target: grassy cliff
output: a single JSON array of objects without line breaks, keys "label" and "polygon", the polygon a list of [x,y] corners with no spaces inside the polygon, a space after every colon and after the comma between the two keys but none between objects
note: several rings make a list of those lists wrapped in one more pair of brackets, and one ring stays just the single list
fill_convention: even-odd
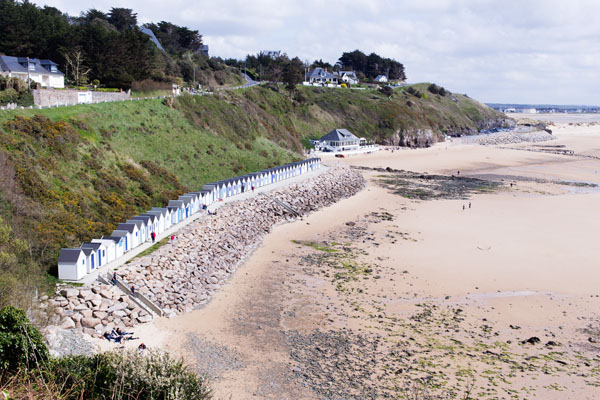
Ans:
[{"label": "grassy cliff", "polygon": [[0,306],[11,303],[23,306],[16,296],[21,292],[25,301],[32,288],[39,287],[48,272],[55,270],[58,252],[61,247],[79,245],[84,241],[110,233],[118,223],[153,206],[161,206],[184,191],[198,190],[204,183],[292,161],[301,157],[301,151],[308,138],[318,137],[337,126],[347,128],[359,135],[385,144],[426,145],[443,138],[443,134],[468,133],[505,123],[504,116],[465,96],[449,94],[443,96],[427,92],[427,85],[419,85],[409,91],[405,88],[394,91],[391,97],[374,90],[350,90],[300,87],[292,94],[282,88],[256,87],[235,91],[221,91],[212,96],[182,96],[175,100],[146,100],[67,107],[41,110],[19,110],[0,113],[0,293]]}]

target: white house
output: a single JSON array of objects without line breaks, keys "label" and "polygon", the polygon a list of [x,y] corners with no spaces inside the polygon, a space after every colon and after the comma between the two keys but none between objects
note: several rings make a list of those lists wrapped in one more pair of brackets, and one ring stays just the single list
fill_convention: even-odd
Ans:
[{"label": "white house", "polygon": [[58,274],[59,279],[77,281],[84,277],[87,273],[86,260],[85,254],[81,248],[63,248],[60,252],[58,260]]},{"label": "white house", "polygon": [[339,76],[339,80],[345,83],[352,84],[356,84],[360,83],[354,71],[339,71],[338,76]]},{"label": "white house", "polygon": [[[116,257],[116,245],[114,240],[106,239],[107,238],[103,238],[99,239],[92,239],[91,243],[101,243],[104,245],[105,251],[103,254],[102,263],[103,265],[112,261],[117,258]],[[105,258],[104,254],[106,254]]]},{"label": "white house", "polygon": [[164,221],[164,230],[166,230],[172,226],[171,212],[168,208],[154,207],[153,207],[151,211],[155,211],[159,212],[163,215]]},{"label": "white house", "polygon": [[91,259],[91,263],[88,264],[88,273],[97,268],[99,268],[107,263],[106,246],[101,242],[93,242],[89,243],[83,243],[81,246],[82,249],[90,248],[93,252]]},{"label": "white house", "polygon": [[121,249],[121,255],[127,252],[135,247],[132,243],[132,239],[130,231],[125,230],[114,230],[110,237],[118,238],[121,240],[116,241],[118,246],[117,251],[117,255],[118,257]]},{"label": "white house", "polygon": [[154,218],[153,227],[154,225],[154,231],[157,235],[165,231],[166,230],[165,226],[165,222],[164,215],[162,212],[158,211],[153,211],[151,210],[141,215],[146,215]]},{"label": "white house", "polygon": [[338,84],[338,76],[328,72],[326,68],[317,67],[310,71],[307,77],[308,82],[315,84],[322,84],[320,85],[329,84]]},{"label": "white house", "polygon": [[134,224],[137,226],[139,234],[138,238],[139,242],[139,246],[145,242],[149,239],[150,239],[150,234],[147,226],[146,221],[138,219],[129,219],[124,223],[130,224]]},{"label": "white house", "polygon": [[143,213],[136,217],[132,217],[132,219],[136,219],[137,217],[142,218],[146,218],[146,223],[149,230],[149,235],[151,238],[151,233],[153,232],[156,234],[160,233],[159,232],[159,219],[157,215],[155,215],[147,213]]},{"label": "white house", "polygon": [[19,57],[6,56],[0,55],[0,75],[8,77],[15,77],[27,81],[36,81],[40,86],[48,88],[64,88],[64,74],[58,70],[58,65],[50,60],[39,60],[35,58]]},{"label": "white house", "polygon": [[180,222],[184,219],[185,213],[185,206],[183,200],[170,200],[168,203],[167,208],[171,213],[171,219],[173,225]]},{"label": "white house", "polygon": [[380,83],[387,83],[388,81],[388,77],[385,75],[379,75],[375,77],[374,81]]},{"label": "white house", "polygon": [[358,149],[360,145],[360,139],[346,129],[335,129],[330,132],[318,140],[315,147],[319,150],[329,152],[347,151],[350,150]]},{"label": "white house", "polygon": [[140,234],[140,230],[136,223],[119,223],[117,227],[114,232],[123,231],[127,232],[129,234],[128,239],[128,246],[127,250],[134,248],[138,246],[142,243]]},{"label": "white house", "polygon": [[113,241],[115,248],[115,259],[120,257],[128,250],[127,243],[127,237],[126,232],[123,234],[119,233],[115,236],[113,231],[113,235],[104,237],[103,236],[102,240],[109,240]]}]

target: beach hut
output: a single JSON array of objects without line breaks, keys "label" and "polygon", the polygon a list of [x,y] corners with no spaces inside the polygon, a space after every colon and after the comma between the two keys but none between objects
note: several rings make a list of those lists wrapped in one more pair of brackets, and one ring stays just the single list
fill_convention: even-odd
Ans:
[{"label": "beach hut", "polygon": [[[146,223],[142,220],[136,219],[129,219],[124,223],[130,224],[134,224],[138,227],[137,245],[141,245],[142,244],[149,239],[149,234]],[[134,236],[134,240],[135,242],[135,238]]]},{"label": "beach hut", "polygon": [[138,224],[138,229],[140,229],[140,235],[143,242],[151,239],[151,233],[154,228],[150,216],[137,215],[139,216],[135,216],[125,222],[141,222],[141,224]]},{"label": "beach hut", "polygon": [[163,226],[164,226],[164,230],[167,230],[172,225],[171,218],[171,211],[166,207],[163,208],[159,207],[153,207],[151,211],[154,212],[160,212],[164,219]]},{"label": "beach hut", "polygon": [[[150,234],[153,232],[158,235],[161,231],[160,230],[159,223],[160,219],[157,215],[148,213],[147,211],[147,213],[140,214],[139,217],[146,217],[148,218],[146,223],[148,227]],[[135,220],[136,217],[131,218]],[[158,216],[162,214],[158,213]]]},{"label": "beach hut", "polygon": [[82,250],[84,254],[86,262],[85,261],[86,269],[86,274],[88,274],[95,270],[96,266],[97,266],[96,255],[94,250],[90,248],[82,248]]},{"label": "beach hut", "polygon": [[92,239],[91,243],[99,243],[103,244],[105,250],[103,251],[102,260],[101,259],[102,265],[109,263],[115,259],[116,259],[116,245],[114,241],[103,237],[104,238],[98,239]]},{"label": "beach hut", "polygon": [[178,223],[182,221],[185,217],[185,206],[183,201],[181,200],[170,200],[167,206],[167,209],[171,211],[171,219],[174,223]]},{"label": "beach hut", "polygon": [[205,193],[209,193],[205,200],[205,205],[209,205],[218,200],[217,191],[218,191],[217,186],[216,184],[213,183],[209,184],[203,185],[201,191]]},{"label": "beach hut", "polygon": [[89,242],[81,244],[82,249],[88,248],[92,249],[93,252],[91,260],[91,265],[88,265],[89,270],[88,273],[97,268],[99,268],[107,263],[106,247],[101,241],[100,243],[96,242]]},{"label": "beach hut", "polygon": [[190,196],[191,200],[191,213],[194,214],[200,210],[201,208],[201,199],[200,192],[190,192],[183,195],[184,196]]},{"label": "beach hut", "polygon": [[131,249],[137,247],[142,243],[141,238],[141,234],[140,229],[135,222],[127,222],[118,224],[116,230],[119,231],[127,231],[130,235],[128,240],[128,244]]},{"label": "beach hut", "polygon": [[188,218],[189,217],[193,214],[194,204],[194,197],[191,195],[182,195],[178,197],[178,200],[183,201],[184,207],[184,218]]},{"label": "beach hut", "polygon": [[114,235],[103,237],[103,240],[109,240],[113,241],[115,248],[115,259],[117,259],[123,255],[128,249],[127,239],[126,232],[122,235],[120,232],[116,235]]},{"label": "beach hut", "polygon": [[[121,254],[128,252],[131,248],[136,247],[132,245],[132,238],[130,232],[126,230],[115,230],[111,233],[111,237],[117,237],[122,239],[123,241],[118,244],[122,245],[123,251]],[[117,252],[118,254],[118,249]]]},{"label": "beach hut", "polygon": [[86,260],[85,254],[81,248],[62,248],[58,258],[58,275],[59,279],[64,280],[77,281],[84,277],[87,273]]}]

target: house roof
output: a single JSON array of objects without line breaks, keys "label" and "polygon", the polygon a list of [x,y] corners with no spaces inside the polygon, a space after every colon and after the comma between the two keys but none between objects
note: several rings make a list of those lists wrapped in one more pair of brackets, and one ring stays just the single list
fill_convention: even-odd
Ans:
[{"label": "house roof", "polygon": [[134,224],[139,228],[137,229],[141,229],[144,224],[145,226],[145,222],[144,220],[134,219],[129,219],[125,222],[128,224]]},{"label": "house roof", "polygon": [[151,219],[155,219],[157,217],[155,216],[151,216],[143,214],[137,216],[135,216],[130,219],[133,220],[138,220],[142,221],[147,224],[149,223]]},{"label": "house roof", "polygon": [[82,247],[81,249],[86,256],[89,256],[95,249],[87,247]]},{"label": "house roof", "polygon": [[98,250],[102,244],[103,243],[95,242],[86,242],[81,245],[81,248],[90,248],[94,250]]},{"label": "house roof", "polygon": [[347,130],[345,129],[335,129],[330,132],[318,140],[321,141],[339,141],[343,142],[360,140],[359,138]]},{"label": "house roof", "polygon": [[[114,242],[115,242],[115,244],[119,243],[126,234],[125,233],[122,235],[116,235],[106,236],[102,238],[106,240],[110,240]],[[114,231],[113,233],[115,233]]]},{"label": "house roof", "polygon": [[145,34],[149,36],[151,41],[157,46],[157,48],[164,52],[165,51],[159,40],[156,37],[154,33],[151,29],[144,27],[139,27],[140,31]]},{"label": "house roof", "polygon": [[325,69],[320,67],[318,67],[314,69],[309,73],[309,78],[318,78],[333,79],[337,78],[336,76],[329,72],[325,71]]},{"label": "house roof", "polygon": [[169,202],[167,206],[167,208],[172,207],[181,207],[184,205],[184,201],[182,200],[169,200]]},{"label": "house roof", "polygon": [[[23,73],[28,74],[27,63],[27,57],[16,57],[0,55],[0,71]],[[29,58],[29,64],[34,66],[34,70],[28,72],[33,73],[37,73],[51,75],[64,76],[64,74],[58,70],[55,73],[50,70],[51,65],[57,66],[58,65],[50,60],[39,60],[35,58]],[[49,66],[47,68],[43,66]]]},{"label": "house roof", "polygon": [[131,233],[133,233],[136,227],[136,224],[132,223],[119,223],[116,228],[115,231],[125,231]]},{"label": "house roof", "polygon": [[[147,211],[149,212],[140,215],[140,217],[148,217],[149,219],[149,220],[153,221],[158,219],[158,215],[162,215],[162,213],[161,212],[157,212]],[[137,217],[133,217],[134,220]]]},{"label": "house roof", "polygon": [[63,248],[60,252],[58,260],[58,263],[76,263],[78,260],[83,249],[79,248]]},{"label": "house roof", "polygon": [[183,201],[184,205],[186,205],[190,204],[195,196],[187,195],[182,195],[180,196],[179,197],[179,201]]},{"label": "house roof", "polygon": [[157,207],[153,207],[151,211],[158,212],[160,212],[163,216],[167,216],[165,215],[171,211],[169,209],[165,207],[166,208]]}]

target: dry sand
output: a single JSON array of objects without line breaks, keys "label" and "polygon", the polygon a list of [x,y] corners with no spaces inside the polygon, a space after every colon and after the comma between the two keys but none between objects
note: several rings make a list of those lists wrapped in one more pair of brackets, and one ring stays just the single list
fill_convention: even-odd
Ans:
[{"label": "dry sand", "polygon": [[[370,185],[361,193],[294,223],[278,226],[265,238],[264,243],[205,308],[138,327],[135,332],[148,346],[164,348],[213,376],[212,385],[217,399],[395,398],[425,390],[431,394],[453,394],[475,398],[600,399],[600,326],[599,187],[564,184],[568,181],[600,184],[600,148],[600,126],[554,125],[556,141],[498,147],[443,143],[427,149],[390,151],[348,157],[341,161],[354,166],[400,169],[432,174],[479,176],[505,183],[493,192],[469,194],[466,199],[410,200],[379,184],[387,172],[364,171]],[[547,144],[575,151],[573,156],[550,154]],[[530,337],[539,337],[541,343],[521,344]]]}]

